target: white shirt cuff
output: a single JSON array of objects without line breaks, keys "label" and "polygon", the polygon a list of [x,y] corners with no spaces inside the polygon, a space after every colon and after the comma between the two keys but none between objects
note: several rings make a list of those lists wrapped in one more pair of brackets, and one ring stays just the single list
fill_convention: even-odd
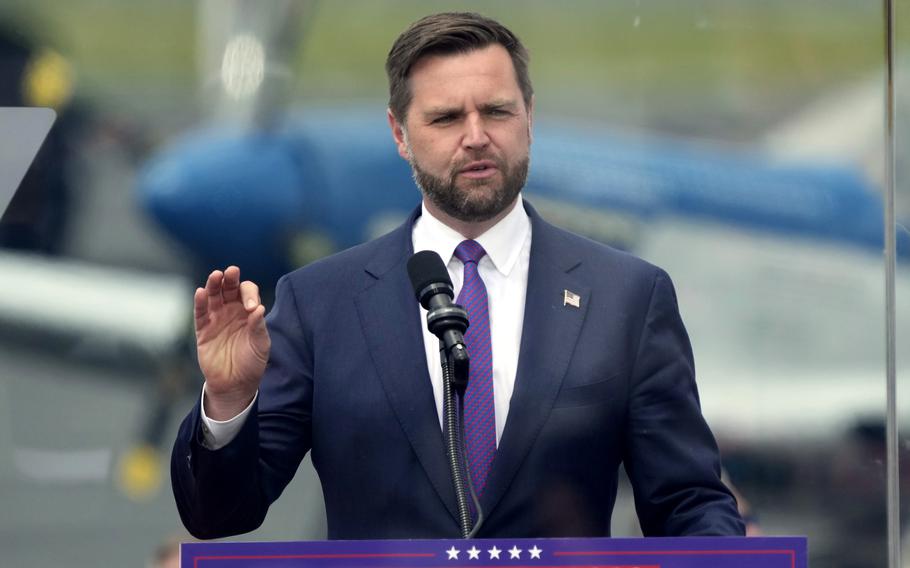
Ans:
[{"label": "white shirt cuff", "polygon": [[241,429],[258,396],[258,389],[249,405],[236,416],[226,421],[217,421],[210,418],[206,415],[204,406],[205,392],[205,385],[203,385],[202,394],[200,401],[200,410],[202,422],[203,445],[210,450],[217,450],[227,445],[234,439]]}]

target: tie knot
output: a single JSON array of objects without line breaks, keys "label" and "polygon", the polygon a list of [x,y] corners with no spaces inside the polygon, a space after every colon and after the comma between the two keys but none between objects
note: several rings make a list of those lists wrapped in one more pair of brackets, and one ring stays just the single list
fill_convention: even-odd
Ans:
[{"label": "tie knot", "polygon": [[480,244],[473,240],[464,240],[456,248],[454,253],[456,257],[464,263],[473,262],[476,264],[486,255],[486,252]]}]

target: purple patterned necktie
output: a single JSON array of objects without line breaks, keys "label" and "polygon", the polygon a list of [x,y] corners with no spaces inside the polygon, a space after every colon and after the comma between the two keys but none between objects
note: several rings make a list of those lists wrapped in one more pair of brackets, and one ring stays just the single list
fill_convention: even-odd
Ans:
[{"label": "purple patterned necktie", "polygon": [[457,300],[467,311],[470,325],[463,337],[470,356],[469,382],[464,401],[464,419],[467,459],[473,484],[478,496],[482,494],[496,449],[495,430],[495,416],[492,373],[492,353],[488,305],[486,288],[478,272],[478,262],[487,254],[482,246],[473,240],[465,240],[459,244],[454,253],[456,257],[464,263],[464,281]]}]

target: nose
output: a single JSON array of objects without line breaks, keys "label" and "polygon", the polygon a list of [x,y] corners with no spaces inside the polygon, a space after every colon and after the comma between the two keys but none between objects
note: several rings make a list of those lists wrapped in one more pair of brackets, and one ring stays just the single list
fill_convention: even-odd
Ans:
[{"label": "nose", "polygon": [[483,119],[477,113],[469,115],[465,121],[465,128],[463,144],[466,149],[477,150],[486,148],[490,142]]}]

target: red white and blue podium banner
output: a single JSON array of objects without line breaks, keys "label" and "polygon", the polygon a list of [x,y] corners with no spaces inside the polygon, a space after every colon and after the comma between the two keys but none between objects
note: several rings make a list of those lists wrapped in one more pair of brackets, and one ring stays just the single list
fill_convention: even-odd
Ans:
[{"label": "red white and blue podium banner", "polygon": [[690,537],[681,538],[504,539],[476,540],[417,540],[270,542],[249,543],[233,542],[187,543],[181,545],[181,568],[271,568],[312,567],[317,568],[430,567],[614,568],[807,568],[807,540],[803,537],[778,537],[722,538]]}]

